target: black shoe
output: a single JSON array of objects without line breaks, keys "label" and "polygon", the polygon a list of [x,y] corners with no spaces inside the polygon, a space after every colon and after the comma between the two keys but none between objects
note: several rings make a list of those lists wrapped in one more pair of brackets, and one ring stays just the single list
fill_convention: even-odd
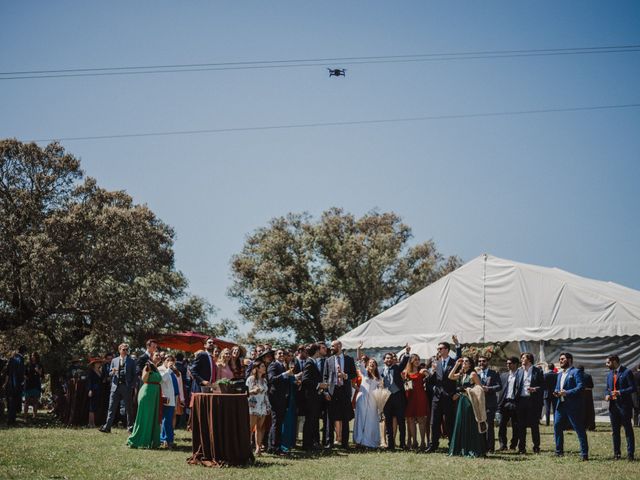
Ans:
[{"label": "black shoe", "polygon": [[99,431],[103,433],[111,433],[111,429],[109,428],[105,428],[107,427],[103,426],[99,428]]},{"label": "black shoe", "polygon": [[536,454],[540,454],[540,449],[539,447],[535,447],[534,449],[533,447],[533,453]]},{"label": "black shoe", "polygon": [[564,453],[562,452],[556,452],[555,451],[554,456],[559,458],[564,457]]},{"label": "black shoe", "polygon": [[628,461],[633,462],[634,460],[634,455],[628,455],[627,458]]},{"label": "black shoe", "polygon": [[436,452],[437,448],[437,446],[432,445],[434,444],[429,444],[425,450],[425,453],[432,453]]},{"label": "black shoe", "polygon": [[508,450],[507,446],[505,445],[503,445],[499,447],[499,451],[504,451]]},{"label": "black shoe", "polygon": [[614,454],[613,460],[620,460],[621,458],[621,454]]},{"label": "black shoe", "polygon": [[526,454],[526,450],[520,449],[518,450],[518,454],[522,454],[522,455]]},{"label": "black shoe", "polygon": [[127,431],[130,433],[134,432],[133,431],[133,426],[131,426],[127,428]]},{"label": "black shoe", "polygon": [[588,456],[582,456],[581,459],[581,461],[587,461],[589,460]]}]

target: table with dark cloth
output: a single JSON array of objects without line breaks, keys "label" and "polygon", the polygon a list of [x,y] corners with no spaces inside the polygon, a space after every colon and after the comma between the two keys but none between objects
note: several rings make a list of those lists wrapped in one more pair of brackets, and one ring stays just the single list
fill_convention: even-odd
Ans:
[{"label": "table with dark cloth", "polygon": [[187,461],[191,464],[201,464],[207,466],[240,465],[246,465],[253,462],[254,458],[250,443],[249,416],[247,394],[193,393],[191,401],[192,455]]}]

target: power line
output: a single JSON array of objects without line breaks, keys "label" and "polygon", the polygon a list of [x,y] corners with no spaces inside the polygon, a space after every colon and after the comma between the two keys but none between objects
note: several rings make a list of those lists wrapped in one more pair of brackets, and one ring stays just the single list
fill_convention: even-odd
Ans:
[{"label": "power line", "polygon": [[632,108],[640,108],[640,103],[628,103],[630,104],[607,105],[523,110],[495,112],[489,112],[437,115],[397,118],[364,120],[329,122],[272,125],[248,127],[240,127],[171,131],[122,134],[102,135],[39,139],[30,141],[37,142],[103,140],[108,139],[169,136],[238,132],[307,128],[362,125],[409,122],[446,120],[472,118],[510,116],[590,111]]},{"label": "power line", "polygon": [[287,68],[298,68],[318,66],[323,66],[329,63],[338,63],[345,65],[442,61],[455,61],[480,59],[575,55],[621,53],[640,52],[640,45],[619,45],[617,46],[580,47],[571,48],[481,51],[377,56],[321,58],[208,63],[179,64],[140,66],[128,66],[47,70],[16,71],[0,72],[0,80],[34,79],[39,78],[59,78],[97,76],[130,75],[231,70]]}]

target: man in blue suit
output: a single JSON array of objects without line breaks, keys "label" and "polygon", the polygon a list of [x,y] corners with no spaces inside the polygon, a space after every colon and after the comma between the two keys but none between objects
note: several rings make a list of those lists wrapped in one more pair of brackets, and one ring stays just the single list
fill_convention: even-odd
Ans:
[{"label": "man in blue suit", "polygon": [[605,400],[609,402],[609,410],[613,441],[614,459],[620,459],[621,455],[621,445],[620,426],[624,427],[627,445],[627,457],[629,461],[634,461],[635,443],[632,421],[633,404],[632,395],[637,389],[634,377],[631,371],[620,364],[620,358],[616,355],[612,355],[607,358],[606,364],[610,371],[607,377],[607,383]]},{"label": "man in blue suit", "polygon": [[217,371],[216,360],[214,356],[215,344],[213,337],[208,337],[204,343],[204,350],[196,356],[189,369],[192,377],[191,392],[196,393],[202,392],[202,387],[213,384],[217,378]]},{"label": "man in blue suit", "polygon": [[7,426],[15,426],[17,414],[21,409],[22,403],[22,397],[25,379],[25,362],[24,357],[27,351],[27,347],[22,345],[14,355],[9,359],[7,367],[6,392],[7,400]]},{"label": "man in blue suit", "polygon": [[118,346],[119,356],[111,360],[111,367],[110,371],[111,379],[110,397],[109,401],[108,414],[106,422],[99,430],[104,433],[110,433],[112,425],[115,419],[121,401],[124,401],[127,420],[127,426],[130,432],[133,427],[135,419],[133,415],[132,400],[134,389],[137,383],[136,364],[134,360],[129,356],[129,347],[127,343],[123,343]]},{"label": "man in blue suit", "polygon": [[564,442],[563,431],[567,419],[576,433],[580,444],[581,458],[584,461],[588,460],[588,444],[587,437],[583,421],[584,411],[584,402],[581,394],[583,389],[583,379],[582,372],[573,366],[573,357],[571,353],[564,352],[560,354],[559,360],[561,371],[558,376],[555,390],[553,394],[557,399],[554,417],[554,434],[556,446],[555,456],[563,456],[564,452]]},{"label": "man in blue suit", "polygon": [[281,446],[282,428],[287,407],[289,388],[289,377],[294,375],[294,368],[284,364],[286,354],[282,348],[275,351],[275,361],[269,364],[267,369],[268,389],[268,396],[271,407],[271,414],[272,420],[271,429],[269,435],[269,452],[275,454],[284,454]]},{"label": "man in blue suit", "polygon": [[455,394],[457,385],[455,380],[449,380],[449,374],[454,367],[458,358],[461,358],[462,352],[461,346],[458,341],[457,336],[453,335],[452,339],[455,345],[456,351],[456,355],[453,359],[449,356],[451,345],[447,342],[442,342],[438,344],[438,358],[435,371],[426,381],[433,389],[433,396],[431,402],[431,412],[430,425],[432,440],[425,451],[427,453],[435,452],[438,448],[441,432],[441,425],[444,424],[445,430],[449,439],[451,438],[456,413],[454,407],[453,395]]}]

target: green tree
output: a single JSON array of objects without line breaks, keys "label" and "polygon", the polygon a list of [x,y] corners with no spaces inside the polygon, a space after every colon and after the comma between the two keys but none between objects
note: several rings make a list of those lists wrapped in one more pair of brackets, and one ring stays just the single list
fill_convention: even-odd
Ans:
[{"label": "green tree", "polygon": [[372,211],[358,219],[336,207],[323,213],[319,221],[315,221],[307,214],[291,214],[271,220],[267,226],[256,230],[247,239],[241,252],[233,257],[231,262],[233,282],[228,294],[240,302],[240,314],[253,325],[253,333],[274,331],[294,335],[290,340],[304,342],[334,338],[353,328],[460,266],[461,262],[457,256],[443,257],[437,250],[432,240],[413,246],[408,246],[412,235],[410,228],[394,212],[382,213]]},{"label": "green tree", "polygon": [[204,300],[188,294],[186,277],[174,267],[173,241],[175,232],[144,205],[138,205],[123,191],[108,191],[99,187],[93,178],[84,178],[79,161],[55,142],[43,148],[33,143],[25,144],[15,140],[2,140],[0,144],[0,340],[5,348],[16,345],[16,340],[25,339],[34,348],[56,359],[55,365],[61,365],[71,356],[113,347],[124,339],[141,346],[148,335],[167,331],[189,329],[209,329],[208,318],[214,308]]}]

